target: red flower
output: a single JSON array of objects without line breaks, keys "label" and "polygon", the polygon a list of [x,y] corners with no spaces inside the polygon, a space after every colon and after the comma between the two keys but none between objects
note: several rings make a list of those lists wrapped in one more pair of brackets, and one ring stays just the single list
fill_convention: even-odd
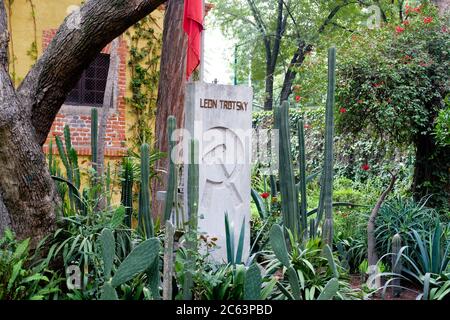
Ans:
[{"label": "red flower", "polygon": [[296,96],[295,99],[298,103],[301,99],[301,96]]},{"label": "red flower", "polygon": [[432,22],[433,20],[433,18],[431,17],[425,17],[423,20],[424,24],[428,24]]},{"label": "red flower", "polygon": [[264,199],[268,198],[270,195],[268,192],[265,192],[261,194],[261,197]]},{"label": "red flower", "polygon": [[414,12],[419,13],[421,12],[422,5],[419,6],[412,9]]},{"label": "red flower", "polygon": [[379,83],[375,83],[374,82],[373,87],[377,88],[383,85],[384,83],[385,82],[381,82]]},{"label": "red flower", "polygon": [[395,29],[396,33],[402,33],[405,29],[405,28],[398,26],[397,25]]},{"label": "red flower", "polygon": [[367,171],[370,169],[370,166],[366,163],[362,165],[361,168],[362,170]]},{"label": "red flower", "polygon": [[406,26],[410,24],[410,21],[406,20],[405,20],[401,23]]},{"label": "red flower", "polygon": [[339,111],[340,113],[344,113],[347,112],[346,108],[340,108]]},{"label": "red flower", "polygon": [[408,5],[405,6],[405,12],[407,16],[411,11],[411,7]]}]

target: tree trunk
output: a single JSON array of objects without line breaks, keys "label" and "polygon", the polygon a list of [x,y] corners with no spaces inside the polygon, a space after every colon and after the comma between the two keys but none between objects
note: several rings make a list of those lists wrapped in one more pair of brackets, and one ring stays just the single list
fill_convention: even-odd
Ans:
[{"label": "tree trunk", "polygon": [[312,45],[305,46],[305,43],[300,43],[297,50],[294,54],[287,71],[286,71],[280,97],[280,102],[288,100],[289,97],[292,92],[292,86],[294,81],[297,74],[297,70],[303,63],[305,59],[305,55],[312,50]]},{"label": "tree trunk", "polygon": [[[177,121],[177,127],[182,128],[184,121],[184,104],[186,80],[185,64],[187,45],[187,39],[182,26],[183,20],[184,0],[169,0],[167,5],[164,19],[163,44],[160,68],[160,76],[158,92],[155,134],[157,138],[155,142],[155,148],[160,151],[167,152],[168,145],[167,128],[167,118],[171,115],[175,116]],[[152,213],[154,217],[161,217],[164,206],[163,202],[156,199],[157,191],[166,191],[167,180],[168,156],[156,162],[156,171],[164,173],[159,175],[161,179],[153,179],[152,184]]]},{"label": "tree trunk", "polygon": [[[379,211],[386,197],[392,190],[394,186],[396,179],[396,175],[391,173],[391,179],[390,183],[388,187],[381,195],[371,213],[368,223],[367,227],[368,247],[368,260],[369,274],[369,278],[373,278],[378,272],[377,268],[378,256],[376,250],[375,227],[376,227],[375,222]],[[380,279],[378,278],[373,280],[377,281],[375,282],[378,284]],[[374,287],[379,287],[379,284]]]},{"label": "tree trunk", "polygon": [[85,68],[106,45],[135,23],[157,8],[164,0],[92,0],[87,2],[78,10],[66,18],[50,45],[25,78],[16,91],[7,70],[7,52],[8,40],[7,21],[4,4],[4,0],[0,0],[0,197],[4,206],[0,204],[0,230],[4,228],[9,216],[11,227],[19,239],[31,237],[33,245],[55,228],[56,216],[60,203],[55,185],[51,178],[42,148],[55,118],[68,93],[76,82]]},{"label": "tree trunk", "polygon": [[273,94],[274,88],[273,90],[274,82],[274,75],[275,69],[269,62],[266,68],[266,76],[265,91],[264,110],[267,111],[271,111],[273,108]]},{"label": "tree trunk", "polygon": [[419,201],[428,195],[432,195],[428,203],[429,206],[444,208],[450,206],[450,146],[438,146],[431,132],[424,135],[418,135],[415,142],[416,148],[416,155],[412,190],[416,201]]}]

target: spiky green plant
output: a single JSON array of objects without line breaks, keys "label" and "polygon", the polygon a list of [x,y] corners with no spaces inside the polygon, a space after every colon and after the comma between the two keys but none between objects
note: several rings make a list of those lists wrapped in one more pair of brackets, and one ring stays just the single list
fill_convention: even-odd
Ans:
[{"label": "spiky green plant", "polygon": [[143,231],[147,239],[154,237],[154,229],[153,220],[151,215],[150,192],[149,182],[150,176],[150,148],[148,144],[143,144],[141,147],[141,167],[140,171],[141,175],[140,187],[139,200],[139,213],[140,230]]},{"label": "spiky green plant", "polygon": [[168,151],[169,168],[167,186],[164,213],[164,220],[169,220],[171,216],[172,211],[177,195],[177,181],[176,168],[174,160],[172,156],[172,152],[175,147],[176,142],[172,140],[172,135],[176,128],[176,118],[173,116],[169,116],[167,120]]},{"label": "spiky green plant", "polygon": [[336,59],[336,48],[329,48],[328,55],[328,85],[326,109],[326,132],[325,137],[324,164],[322,174],[322,184],[321,188],[319,208],[315,225],[317,229],[324,211],[325,215],[325,220],[322,227],[322,237],[328,244],[332,245],[333,235],[333,211],[332,196],[333,174],[333,147],[334,123],[335,85],[336,81],[335,77]]},{"label": "spiky green plant", "polygon": [[92,162],[92,166],[95,172],[96,173],[97,173],[98,165],[98,112],[97,108],[92,108],[91,111],[91,150]]},{"label": "spiky green plant", "polygon": [[132,226],[133,202],[133,186],[134,182],[133,167],[130,157],[125,157],[122,162],[122,166],[121,187],[122,187],[121,194],[121,203],[125,208],[125,224],[130,230]]},{"label": "spiky green plant", "polygon": [[[402,267],[400,251],[402,246],[402,240],[401,236],[397,232],[392,239],[392,272],[400,275],[402,272]],[[393,295],[397,297],[400,295],[401,291],[400,282],[400,278],[395,278],[393,281]]]},{"label": "spiky green plant", "polygon": [[245,227],[245,218],[244,216],[240,230],[238,244],[236,248],[234,243],[235,239],[234,226],[230,221],[228,213],[226,211],[225,216],[225,231],[226,239],[227,261],[228,263],[234,266],[242,263],[243,251],[244,247]]},{"label": "spiky green plant", "polygon": [[289,127],[289,104],[286,100],[280,107],[274,107],[274,114],[276,128],[279,130],[279,165],[280,189],[282,200],[281,204],[284,224],[286,228],[292,232],[297,238],[303,230],[298,229],[300,228],[298,213],[298,191],[296,187],[292,160]]},{"label": "spiky green plant", "polygon": [[194,254],[197,250],[198,211],[199,189],[199,157],[198,142],[195,138],[189,141],[189,152],[188,175],[188,188],[187,192],[188,202],[188,208],[189,228],[187,236],[187,263],[183,286],[183,299],[188,300],[192,299],[193,275],[195,271],[195,256]]}]

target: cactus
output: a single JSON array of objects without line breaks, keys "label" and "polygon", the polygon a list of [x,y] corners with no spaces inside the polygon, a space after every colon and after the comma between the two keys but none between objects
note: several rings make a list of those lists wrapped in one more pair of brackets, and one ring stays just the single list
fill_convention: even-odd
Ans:
[{"label": "cactus", "polygon": [[252,264],[247,270],[245,274],[244,291],[244,300],[261,300],[261,287],[262,281],[261,272],[257,264]]},{"label": "cactus", "polygon": [[141,230],[143,230],[147,239],[154,237],[154,229],[153,222],[151,214],[149,181],[150,177],[150,149],[148,144],[143,144],[141,147],[141,181],[139,197],[139,220],[143,225],[141,223]]},{"label": "cactus", "polygon": [[331,278],[327,283],[317,299],[318,300],[331,300],[336,294],[339,288],[339,283],[337,279],[335,278]]},{"label": "cactus", "polygon": [[[67,180],[71,185],[68,189],[68,194],[71,208],[75,210],[82,210],[82,199],[78,196],[79,192],[74,193],[73,187],[79,190],[81,183],[80,171],[78,161],[78,156],[76,151],[73,147],[71,143],[70,129],[68,125],[65,125],[64,130],[65,148],[60,137],[56,135],[55,139],[57,147],[58,152],[62,162],[66,170],[66,174]],[[56,163],[52,157],[48,159],[53,167],[52,171],[56,173],[58,171]],[[51,144],[51,148],[53,147]]]},{"label": "cactus", "polygon": [[173,266],[174,250],[173,246],[174,242],[174,236],[175,228],[171,222],[167,220],[166,222],[165,229],[164,254],[164,261],[163,284],[163,300],[172,300],[172,286]]},{"label": "cactus", "polygon": [[324,156],[324,165],[322,175],[322,184],[321,188],[319,209],[315,225],[317,229],[324,211],[325,215],[325,220],[322,229],[322,238],[331,246],[333,238],[333,208],[332,198],[333,176],[333,146],[334,124],[335,83],[336,53],[336,48],[333,47],[328,50],[328,85],[326,109],[326,130]]},{"label": "cactus", "polygon": [[282,200],[281,206],[282,208],[283,219],[285,227],[293,233],[296,238],[301,233],[298,216],[298,191],[296,187],[293,168],[291,150],[289,127],[289,103],[285,101],[282,103],[281,107],[274,107],[274,115],[276,127],[279,131],[279,166],[280,184],[280,189]]},{"label": "cactus", "polygon": [[147,270],[154,262],[158,260],[160,244],[158,238],[152,238],[145,241],[138,245],[122,262],[113,276],[111,275],[115,253],[115,239],[112,231],[108,229],[103,229],[100,238],[102,252],[104,276],[105,282],[102,289],[101,300],[118,300],[117,293],[115,289],[122,284],[130,280],[138,274]]},{"label": "cactus", "polygon": [[401,294],[401,288],[400,277],[402,270],[401,256],[400,252],[402,245],[402,240],[400,234],[398,234],[398,233],[393,236],[392,241],[392,272],[395,274],[399,275],[399,276],[394,278],[393,283],[393,294],[396,298],[397,297]]},{"label": "cactus", "polygon": [[92,166],[95,172],[96,173],[97,173],[98,165],[98,112],[97,108],[92,108],[91,111],[91,148],[92,162]]},{"label": "cactus", "polygon": [[122,178],[121,185],[122,189],[121,194],[121,203],[125,208],[125,219],[124,223],[130,230],[132,226],[133,200],[133,184],[134,180],[132,163],[130,158],[127,157],[123,159],[122,166]]},{"label": "cactus", "polygon": [[277,258],[287,270],[286,271],[293,295],[294,299],[300,299],[300,290],[299,279],[297,273],[291,263],[289,257],[283,230],[280,225],[275,225],[271,228],[270,235],[270,239],[273,250]]},{"label": "cactus", "polygon": [[302,228],[304,231],[303,236],[307,238],[307,200],[306,187],[307,183],[306,168],[306,154],[305,145],[304,128],[304,124],[303,120],[299,120],[297,124],[298,138],[298,143],[299,151],[298,162],[300,173],[299,189],[301,198],[300,206],[300,221]]},{"label": "cactus", "polygon": [[176,120],[174,116],[169,116],[167,120],[168,149],[169,168],[166,195],[164,213],[164,220],[169,220],[171,216],[172,211],[177,195],[177,183],[176,168],[174,160],[172,158],[172,152],[175,147],[175,141],[172,141],[172,135],[176,128]]},{"label": "cactus", "polygon": [[183,299],[188,300],[192,299],[191,289],[193,285],[193,272],[195,272],[195,264],[193,252],[197,250],[197,240],[198,218],[199,180],[199,167],[198,163],[199,159],[198,146],[198,141],[194,139],[189,142],[189,153],[188,176],[188,206],[189,228],[187,239],[187,268],[184,276],[183,291]]}]

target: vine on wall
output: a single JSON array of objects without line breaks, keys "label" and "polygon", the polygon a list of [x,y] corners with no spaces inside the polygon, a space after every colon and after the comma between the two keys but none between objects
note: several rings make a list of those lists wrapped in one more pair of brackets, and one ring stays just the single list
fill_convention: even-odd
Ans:
[{"label": "vine on wall", "polygon": [[[22,79],[17,76],[16,69],[17,56],[15,54],[14,38],[13,35],[12,20],[13,12],[12,7],[14,3],[14,0],[6,0],[6,7],[8,11],[8,27],[10,36],[9,51],[9,66],[11,78],[15,86],[19,84]],[[30,48],[27,52],[27,55],[33,60],[33,64],[37,61],[38,57],[37,40],[37,26],[36,11],[36,7],[33,0],[25,0],[30,5],[32,26],[33,30],[33,41],[30,46]]]},{"label": "vine on wall", "polygon": [[157,23],[155,19],[149,16],[137,23],[132,30],[126,33],[130,40],[130,56],[128,65],[131,75],[130,87],[132,94],[130,98],[126,98],[126,102],[130,106],[129,112],[135,116],[136,120],[130,129],[132,132],[131,142],[134,150],[143,143],[152,144],[153,137],[152,122],[155,118],[159,75],[159,64],[162,41],[162,36],[156,32],[155,27]]},{"label": "vine on wall", "polygon": [[34,64],[36,62],[38,57],[37,40],[37,28],[36,13],[36,9],[35,5],[32,0],[27,0],[25,1],[29,3],[31,11],[31,16],[33,27],[33,37],[34,35],[33,41],[30,48],[27,52],[27,55],[32,59]]}]

